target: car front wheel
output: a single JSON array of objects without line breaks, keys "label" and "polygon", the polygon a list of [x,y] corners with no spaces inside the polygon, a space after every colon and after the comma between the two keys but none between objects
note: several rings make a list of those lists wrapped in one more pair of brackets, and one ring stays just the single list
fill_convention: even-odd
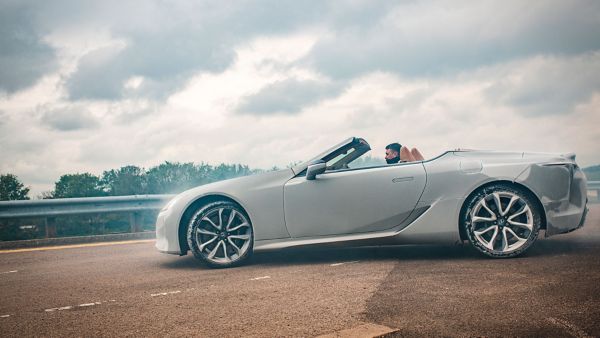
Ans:
[{"label": "car front wheel", "polygon": [[252,253],[253,245],[253,229],[247,214],[235,203],[228,201],[216,201],[200,207],[193,215],[188,223],[187,240],[188,244],[195,257],[210,267],[224,268],[239,265],[248,260]]}]

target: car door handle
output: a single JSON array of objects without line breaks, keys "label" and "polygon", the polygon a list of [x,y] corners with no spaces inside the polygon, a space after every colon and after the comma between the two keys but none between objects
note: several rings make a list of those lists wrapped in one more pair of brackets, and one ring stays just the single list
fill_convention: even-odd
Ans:
[{"label": "car door handle", "polygon": [[392,181],[394,183],[398,183],[402,182],[413,181],[414,179],[414,177],[396,177],[398,178],[393,178]]}]

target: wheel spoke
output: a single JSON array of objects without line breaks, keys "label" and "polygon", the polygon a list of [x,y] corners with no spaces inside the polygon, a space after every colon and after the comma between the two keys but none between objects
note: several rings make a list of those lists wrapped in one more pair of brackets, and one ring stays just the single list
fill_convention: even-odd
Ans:
[{"label": "wheel spoke", "polygon": [[498,228],[499,227],[495,227],[494,232],[492,236],[492,237],[488,243],[487,247],[491,250],[494,250],[494,246],[497,239],[498,231],[499,233]]},{"label": "wheel spoke", "polygon": [[[214,236],[216,237],[214,237],[206,242],[200,245],[199,248],[200,252],[202,252],[206,246],[210,244],[215,241],[218,237]],[[218,247],[218,244],[217,245]]]},{"label": "wheel spoke", "polygon": [[523,242],[527,240],[527,238],[523,238],[517,235],[513,230],[509,228],[505,228],[506,230],[507,231],[511,233],[511,235],[517,239],[517,241],[521,242],[521,241]]},{"label": "wheel spoke", "polygon": [[502,251],[507,251],[509,247],[508,239],[507,236],[506,232],[508,228],[503,228],[502,233]]},{"label": "wheel spoke", "polygon": [[238,255],[241,253],[241,249],[235,244],[236,243],[232,241],[230,237],[226,239],[228,240],[228,241],[231,246],[233,246],[233,247],[236,251]]},{"label": "wheel spoke", "polygon": [[229,238],[233,239],[237,239],[246,240],[250,239],[250,235],[230,235]]},{"label": "wheel spoke", "polygon": [[533,227],[533,224],[529,223],[523,223],[510,220],[507,220],[508,224],[526,229],[531,231]]},{"label": "wheel spoke", "polygon": [[201,220],[201,221],[205,221],[209,223],[215,228],[218,230],[220,230],[220,227],[215,224],[212,220],[209,219],[211,218],[205,217],[204,216]]},{"label": "wheel spoke", "polygon": [[474,231],[474,234],[478,236],[479,236],[490,231],[491,230],[497,228],[497,226],[493,225],[481,231]]},{"label": "wheel spoke", "polygon": [[490,214],[492,219],[495,220],[496,220],[496,215],[488,206],[484,197],[484,199],[481,200],[481,204],[486,211]]},{"label": "wheel spoke", "polygon": [[[495,224],[481,231],[475,231],[473,232],[480,243],[481,243],[486,247],[491,250],[493,250],[494,246],[498,233],[498,228]],[[482,235],[488,232],[493,229],[495,231],[494,232],[490,240],[488,241],[483,238]]]},{"label": "wheel spoke", "polygon": [[218,250],[222,243],[222,241],[219,241],[217,244],[209,254],[208,257],[208,259],[213,259]]},{"label": "wheel spoke", "polygon": [[222,214],[224,209],[222,208],[221,207],[218,211],[219,226],[219,230],[221,230],[223,225]]},{"label": "wheel spoke", "polygon": [[472,222],[488,222],[493,221],[497,218],[487,217],[473,216],[472,218]]},{"label": "wheel spoke", "polygon": [[222,243],[223,250],[224,254],[224,258],[227,260],[229,260],[229,258],[227,254],[227,247],[226,243],[222,240],[221,239],[220,244]]},{"label": "wheel spoke", "polygon": [[235,217],[236,211],[232,209],[231,214],[230,212],[229,218],[227,222],[226,227],[225,229],[229,231],[230,230],[229,228],[231,225]]},{"label": "wheel spoke", "polygon": [[233,232],[231,231],[235,231],[243,227],[249,227],[249,224],[246,222],[243,223],[232,228],[228,229],[228,231]]},{"label": "wheel spoke", "polygon": [[207,230],[199,228],[197,228],[196,231],[197,233],[213,236],[217,236],[217,234],[213,232],[211,232]]},{"label": "wheel spoke", "polygon": [[513,195],[508,205],[505,210],[502,211],[501,214],[503,216],[507,214],[514,204],[515,202],[519,200],[519,197]]},{"label": "wheel spoke", "polygon": [[502,213],[502,208],[501,203],[500,196],[498,192],[494,192],[493,195],[494,200],[497,207],[498,212],[500,215],[504,215]]},{"label": "wheel spoke", "polygon": [[509,216],[507,220],[510,221],[514,218],[520,215],[521,215],[526,212],[530,211],[529,207],[526,205],[524,207],[515,213],[513,215]]}]

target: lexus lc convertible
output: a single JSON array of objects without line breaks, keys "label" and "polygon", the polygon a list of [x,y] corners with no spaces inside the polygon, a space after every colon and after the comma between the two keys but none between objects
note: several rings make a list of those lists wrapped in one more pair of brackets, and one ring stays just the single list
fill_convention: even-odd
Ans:
[{"label": "lexus lc convertible", "polygon": [[394,164],[365,166],[361,157],[371,149],[364,139],[352,137],[307,161],[287,169],[213,183],[197,187],[177,195],[159,213],[156,226],[156,247],[161,252],[184,255],[189,251],[209,267],[230,267],[247,261],[254,251],[318,245],[347,245],[356,246],[431,243],[459,243],[467,241],[482,254],[497,258],[513,257],[524,253],[536,240],[541,230],[548,236],[569,232],[583,226],[587,209],[586,178],[575,161],[575,154],[554,154],[460,150],[449,151],[429,160]]}]

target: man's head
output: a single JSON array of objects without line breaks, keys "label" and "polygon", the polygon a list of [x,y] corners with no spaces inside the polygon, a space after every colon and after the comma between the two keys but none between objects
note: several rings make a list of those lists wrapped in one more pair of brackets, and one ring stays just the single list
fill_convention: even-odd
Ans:
[{"label": "man's head", "polygon": [[400,160],[400,155],[401,145],[398,143],[392,143],[388,145],[385,147],[386,151],[385,159],[388,164],[394,164],[399,162]]}]

